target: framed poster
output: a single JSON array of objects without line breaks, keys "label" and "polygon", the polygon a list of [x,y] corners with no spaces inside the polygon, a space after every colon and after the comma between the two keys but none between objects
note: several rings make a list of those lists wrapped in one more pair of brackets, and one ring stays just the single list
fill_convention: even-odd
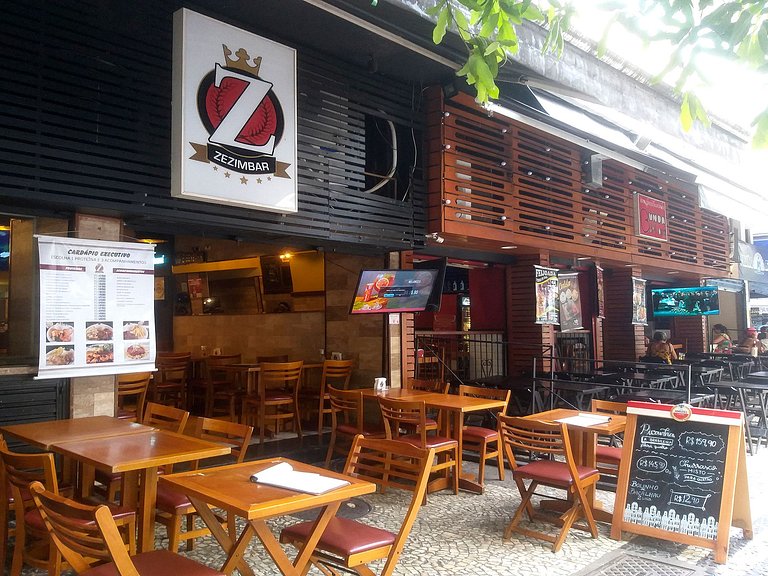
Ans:
[{"label": "framed poster", "polygon": [[635,194],[635,220],[636,232],[639,236],[665,242],[668,240],[667,212],[666,202],[654,198],[643,194]]}]

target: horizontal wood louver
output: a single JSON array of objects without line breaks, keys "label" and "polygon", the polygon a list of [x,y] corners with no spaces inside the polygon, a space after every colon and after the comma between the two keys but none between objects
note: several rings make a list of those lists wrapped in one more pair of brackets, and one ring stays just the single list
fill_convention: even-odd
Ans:
[{"label": "horizontal wood louver", "polygon": [[[514,120],[489,116],[466,95],[459,95],[446,102],[436,90],[429,103],[427,140],[428,144],[429,229],[445,234],[562,251],[569,253],[579,252],[610,259],[660,265],[702,274],[728,271],[728,237],[727,218],[701,209],[696,185],[637,169],[614,160],[601,160],[601,181],[593,182],[588,167],[594,153],[553,135]],[[667,207],[668,239],[664,241],[640,236],[635,223],[636,198],[638,194],[664,201]]]},{"label": "horizontal wood louver", "polygon": [[[170,223],[176,232],[236,235],[240,237],[300,237],[395,250],[423,246],[426,214],[421,152],[417,153],[411,181],[390,197],[366,192],[366,114],[391,121],[417,142],[423,132],[423,114],[417,106],[420,87],[350,67],[339,61],[298,45],[298,214],[282,214],[175,198],[170,196],[171,86],[172,14],[180,3],[139,0],[127,4],[113,0],[86,0],[79,2],[8,3],[3,9],[0,38],[3,103],[0,113],[3,141],[0,145],[0,194],[6,205],[58,212],[91,211],[122,216],[132,227],[167,229]],[[236,8],[219,5],[208,14],[259,33],[258,23],[238,22]],[[403,163],[415,160],[400,153]]]}]

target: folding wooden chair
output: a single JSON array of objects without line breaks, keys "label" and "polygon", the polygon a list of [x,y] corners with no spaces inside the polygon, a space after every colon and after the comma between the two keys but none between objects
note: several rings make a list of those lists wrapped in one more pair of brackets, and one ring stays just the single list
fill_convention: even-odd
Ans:
[{"label": "folding wooden chair", "polygon": [[[550,423],[524,418],[498,415],[505,452],[513,470],[513,476],[520,492],[522,500],[504,533],[505,540],[514,532],[553,543],[553,553],[559,550],[571,527],[589,531],[594,539],[598,533],[590,504],[587,499],[585,489],[599,480],[599,470],[582,466],[577,466],[573,459],[566,425],[562,423]],[[531,521],[537,519],[553,521],[547,516],[534,511],[531,499],[539,484],[567,491],[571,507],[553,522],[562,526],[558,534],[554,535],[519,526],[525,512]],[[513,449],[530,452],[532,458],[527,464],[519,465],[514,458]],[[589,523],[587,527],[573,523],[583,515]],[[560,457],[564,460],[544,459],[532,459],[537,455],[543,455],[549,458]],[[526,489],[526,480],[530,482]]]},{"label": "folding wooden chair", "polygon": [[[337,575],[354,570],[357,574],[371,576],[375,574],[367,564],[379,560],[386,560],[379,576],[388,576],[392,574],[401,555],[425,494],[431,465],[435,457],[435,450],[420,448],[407,443],[389,439],[371,439],[356,435],[344,469],[344,473],[375,483],[382,487],[405,489],[413,492],[409,507],[398,532],[394,533],[352,520],[334,517],[323,532],[312,556],[312,563],[324,574]],[[298,548],[302,547],[313,527],[313,521],[293,525],[283,529],[280,538],[281,543],[289,543]]]},{"label": "folding wooden chair", "polygon": [[[156,509],[157,507],[156,521],[164,525],[167,531],[169,542],[168,549],[176,553],[180,541],[185,541],[187,551],[193,550],[194,539],[211,533],[207,527],[195,528],[196,510],[186,495],[170,489],[161,483],[157,488]],[[231,446],[232,450],[231,454],[235,456],[237,464],[244,460],[253,430],[251,426],[235,422],[218,420],[209,418],[200,418],[196,431],[196,436],[202,439]],[[227,523],[230,534],[235,536],[235,517],[229,517],[221,523]],[[181,522],[186,517],[186,530],[181,532]],[[190,464],[193,469],[198,468],[199,462],[195,461]]]},{"label": "folding wooden chair", "polygon": [[103,505],[93,506],[79,503],[47,490],[40,482],[33,482],[29,488],[52,542],[79,576],[117,574],[124,576],[165,576],[180,574],[187,576],[224,576],[219,572],[192,560],[167,550],[158,550],[132,555],[125,549],[114,520],[107,506]]},{"label": "folding wooden chair", "polygon": [[[408,401],[380,396],[378,399],[387,438],[406,442],[422,448],[434,449],[437,456],[431,467],[431,473],[452,470],[453,492],[458,495],[459,478],[461,471],[457,469],[458,457],[458,442],[454,439],[436,435],[427,434],[425,401]],[[416,433],[408,433],[407,430],[416,430]],[[403,435],[400,431],[407,431]]]},{"label": "folding wooden chair", "polygon": [[[28,491],[29,483],[36,482],[45,486],[53,493],[58,493],[59,489],[53,454],[49,453],[16,453],[0,448],[0,459],[13,496],[16,522],[14,551],[10,575],[20,576],[24,564],[40,569],[46,569],[51,576],[57,576],[63,568],[60,554],[50,539],[45,526]],[[135,512],[113,507],[105,507],[110,517],[118,522],[123,529],[128,548],[131,553],[135,553]],[[120,543],[125,547],[122,537],[118,536]]]},{"label": "folding wooden chair", "polygon": [[[602,442],[598,441],[596,448],[596,467],[601,475],[618,476],[622,453],[623,449],[620,443],[620,438],[614,437],[601,436],[599,439],[608,439]],[[617,414],[621,415],[626,414],[626,403],[595,399],[591,401],[591,411],[596,413],[607,414]]]},{"label": "folding wooden chair", "polygon": [[480,386],[460,385],[459,390],[459,395],[498,400],[504,400],[504,407],[494,411],[493,428],[470,425],[465,426],[462,433],[462,450],[466,451],[479,452],[479,465],[477,481],[482,487],[484,481],[485,471],[485,462],[495,458],[497,462],[499,480],[505,480],[503,451],[498,431],[497,414],[506,414],[507,408],[511,394],[511,390],[478,387]]},{"label": "folding wooden chair", "polygon": [[367,438],[385,438],[384,428],[373,429],[365,426],[364,420],[362,391],[360,389],[346,390],[338,389],[332,386],[328,386],[327,391],[329,396],[332,419],[331,436],[325,462],[325,468],[329,467],[334,454],[349,454],[346,446],[336,446],[340,437],[352,440],[359,434]]}]

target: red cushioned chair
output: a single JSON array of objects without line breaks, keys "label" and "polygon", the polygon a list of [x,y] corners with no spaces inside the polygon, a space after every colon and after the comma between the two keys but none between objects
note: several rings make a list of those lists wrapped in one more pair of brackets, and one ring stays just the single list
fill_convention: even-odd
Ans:
[{"label": "red cushioned chair", "polygon": [[[425,449],[394,440],[365,438],[361,435],[356,435],[344,469],[344,473],[375,483],[382,487],[406,489],[413,492],[409,507],[398,532],[394,533],[349,519],[334,517],[327,526],[315,548],[310,561],[325,574],[339,574],[352,571],[365,575],[374,575],[368,564],[374,561],[386,559],[380,576],[391,576],[401,555],[425,494],[431,464],[435,456],[435,449]],[[313,520],[283,528],[279,541],[301,548],[308,537],[313,527]]]},{"label": "red cushioned chair", "polygon": [[344,446],[336,446],[340,438],[352,440],[356,435],[360,434],[368,438],[383,438],[385,434],[383,428],[377,429],[366,427],[364,422],[362,393],[361,389],[346,390],[338,389],[329,385],[326,390],[329,398],[332,420],[331,436],[325,462],[325,468],[329,467],[334,454],[348,454],[347,442]]},{"label": "red cushioned chair", "polygon": [[79,503],[47,490],[38,482],[34,482],[29,488],[40,515],[55,546],[79,576],[113,576],[117,575],[166,576],[174,575],[195,576],[222,576],[220,572],[167,550],[158,550],[130,555],[123,544],[113,517],[106,505],[93,506]]},{"label": "red cushioned chair", "polygon": [[[601,436],[596,448],[596,467],[601,474],[613,476],[618,476],[622,453],[621,438],[612,437],[608,438]],[[591,403],[591,411],[596,413],[607,414],[617,414],[621,415],[626,414],[626,403],[616,402],[604,400],[593,399]]]},{"label": "red cushioned chair", "polygon": [[[500,430],[505,451],[513,469],[513,476],[520,492],[522,500],[504,533],[505,540],[514,532],[553,543],[553,553],[559,550],[571,527],[589,531],[594,539],[598,536],[597,528],[590,504],[587,499],[585,489],[598,481],[600,475],[597,469],[576,465],[573,458],[566,424],[543,422],[532,419],[499,415]],[[539,484],[567,491],[571,506],[566,512],[553,519],[534,510],[531,500]],[[554,535],[519,526],[525,512],[531,522],[536,519],[552,521],[562,528]],[[513,454],[513,448],[531,454],[531,460],[526,464],[518,465]],[[574,522],[582,516],[586,518],[588,526],[582,526]],[[535,455],[548,458],[561,457],[563,460],[547,459],[533,459]],[[527,489],[524,481],[529,482]]]},{"label": "red cushioned chair", "polygon": [[486,388],[477,386],[461,385],[459,389],[459,395],[504,401],[504,407],[494,410],[494,429],[481,426],[468,425],[464,427],[462,435],[462,450],[475,452],[479,453],[479,465],[477,481],[482,487],[484,480],[486,460],[497,459],[499,481],[504,479],[504,465],[503,452],[498,431],[498,427],[495,419],[499,413],[505,414],[511,394],[510,390]]}]

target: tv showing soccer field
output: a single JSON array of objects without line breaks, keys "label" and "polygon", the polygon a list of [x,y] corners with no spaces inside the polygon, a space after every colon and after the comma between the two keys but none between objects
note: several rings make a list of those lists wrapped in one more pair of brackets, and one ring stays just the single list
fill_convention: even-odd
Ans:
[{"label": "tv showing soccer field", "polygon": [[420,312],[425,310],[430,302],[430,296],[435,288],[439,270],[435,269],[424,269],[420,270],[362,270],[359,277],[355,294],[350,313],[355,314],[411,312]]},{"label": "tv showing soccer field", "polygon": [[718,291],[717,286],[703,286],[699,287],[685,287],[652,289],[651,293],[653,316],[658,317],[715,315],[720,313]]}]

